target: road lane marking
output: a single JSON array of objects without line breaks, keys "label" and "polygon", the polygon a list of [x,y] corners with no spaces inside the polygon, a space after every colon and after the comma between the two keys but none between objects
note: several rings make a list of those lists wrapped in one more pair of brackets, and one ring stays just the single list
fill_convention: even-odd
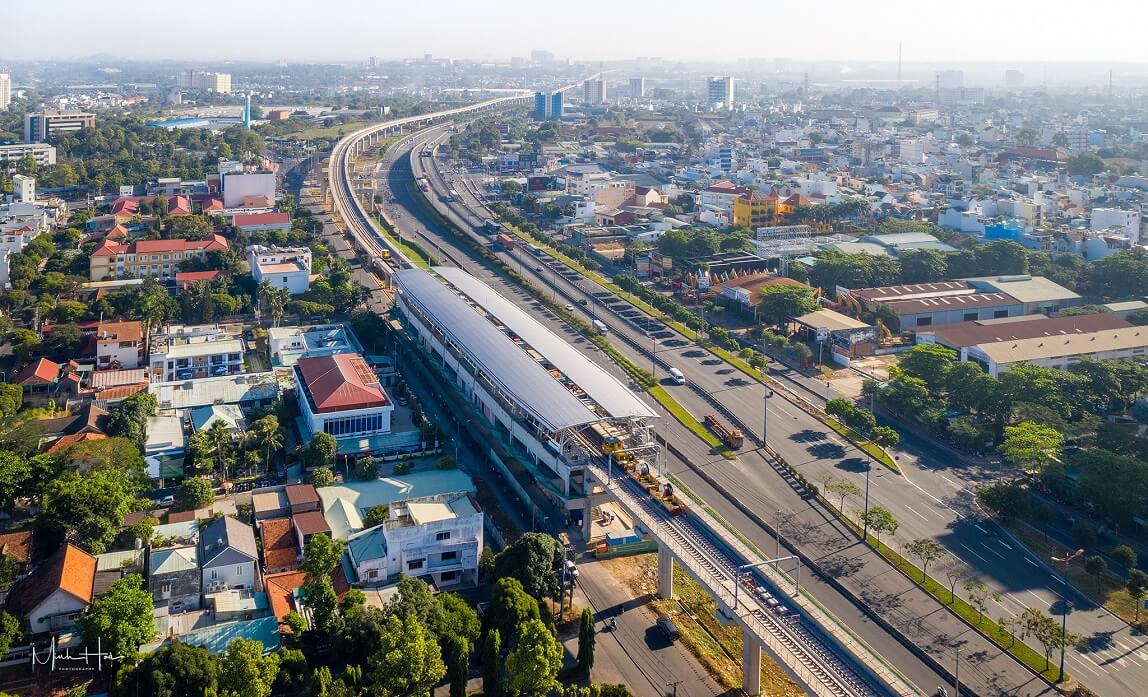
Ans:
[{"label": "road lane marking", "polygon": [[991,553],[997,556],[1001,559],[1006,559],[1006,557],[987,545],[987,544],[982,543],[982,546],[986,549]]},{"label": "road lane marking", "polygon": [[904,506],[904,507],[922,519],[927,521],[929,519],[911,507],[907,505]]},{"label": "road lane marking", "polygon": [[981,532],[987,535],[988,531],[986,530],[978,524],[974,524],[974,527]]},{"label": "road lane marking", "polygon": [[1034,567],[1038,568],[1039,569],[1040,568],[1039,564],[1031,559],[1032,558],[1025,557],[1025,561]]},{"label": "road lane marking", "polygon": [[1033,592],[1029,590],[1024,591],[1035,598],[1039,602],[1043,604],[1048,603],[1048,600],[1037,595]]},{"label": "road lane marking", "polygon": [[945,481],[951,485],[955,487],[960,488],[960,486],[954,481],[945,475],[943,474],[938,475]]},{"label": "road lane marking", "polygon": [[971,554],[975,556],[985,562],[990,564],[989,560],[979,554],[970,548],[966,544],[961,543],[961,547],[965,549]]},{"label": "road lane marking", "polygon": [[999,543],[1007,549],[1012,550],[1012,547],[1000,539],[997,539],[998,544]]}]

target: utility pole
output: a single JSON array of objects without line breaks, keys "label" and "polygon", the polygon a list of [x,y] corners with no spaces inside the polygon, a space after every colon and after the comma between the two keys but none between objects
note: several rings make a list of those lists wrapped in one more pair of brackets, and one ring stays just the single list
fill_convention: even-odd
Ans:
[{"label": "utility pole", "polygon": [[677,680],[666,684],[672,688],[672,692],[671,697],[677,697],[677,686],[683,682],[683,680]]}]

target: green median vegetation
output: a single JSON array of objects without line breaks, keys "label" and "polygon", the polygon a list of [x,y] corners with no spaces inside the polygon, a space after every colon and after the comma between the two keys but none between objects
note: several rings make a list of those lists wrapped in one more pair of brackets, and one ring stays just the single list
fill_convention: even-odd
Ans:
[{"label": "green median vegetation", "polygon": [[724,445],[713,433],[667,393],[664,388],[658,385],[653,385],[648,391],[660,405],[668,411],[672,416],[700,438],[716,450],[726,459],[735,459],[735,454]]},{"label": "green median vegetation", "polygon": [[384,237],[396,248],[397,248],[413,263],[420,268],[427,270],[434,263],[434,259],[428,254],[418,245],[404,240],[400,242],[390,230],[386,224],[381,221],[378,217],[371,217],[374,223],[376,228],[380,233]]}]

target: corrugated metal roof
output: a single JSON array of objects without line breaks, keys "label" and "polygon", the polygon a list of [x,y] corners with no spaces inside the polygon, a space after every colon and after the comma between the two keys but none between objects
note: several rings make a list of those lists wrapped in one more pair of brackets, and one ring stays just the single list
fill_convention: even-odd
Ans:
[{"label": "corrugated metal roof", "polygon": [[625,385],[569,343],[489,286],[460,269],[452,267],[434,267],[435,271],[497,318],[549,361],[590,396],[598,404],[614,418],[639,417],[656,417],[655,413]]},{"label": "corrugated metal roof", "polygon": [[396,273],[394,277],[405,302],[413,304],[434,319],[454,344],[467,354],[471,361],[515,403],[528,412],[549,430],[556,431],[601,420],[590,408],[552,377],[547,370],[518,347],[509,337],[464,300],[429,273],[420,269],[407,269]]},{"label": "corrugated metal roof", "polygon": [[193,546],[182,547],[151,551],[149,575],[172,573],[199,569],[197,548]]}]

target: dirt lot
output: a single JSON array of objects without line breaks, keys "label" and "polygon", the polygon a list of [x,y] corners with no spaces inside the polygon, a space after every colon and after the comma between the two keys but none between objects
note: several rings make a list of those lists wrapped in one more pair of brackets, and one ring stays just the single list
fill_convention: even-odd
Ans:
[{"label": "dirt lot", "polygon": [[[742,679],[740,660],[742,649],[741,630],[734,626],[723,626],[716,618],[717,604],[704,590],[676,565],[674,575],[674,600],[654,599],[651,603],[658,611],[670,617],[680,631],[683,644],[693,653],[719,683],[728,688],[740,688]],[[602,565],[617,579],[628,586],[637,597],[657,595],[657,555],[652,553],[601,561]],[[805,693],[768,655],[762,655],[762,694],[771,697],[795,697]]]}]

